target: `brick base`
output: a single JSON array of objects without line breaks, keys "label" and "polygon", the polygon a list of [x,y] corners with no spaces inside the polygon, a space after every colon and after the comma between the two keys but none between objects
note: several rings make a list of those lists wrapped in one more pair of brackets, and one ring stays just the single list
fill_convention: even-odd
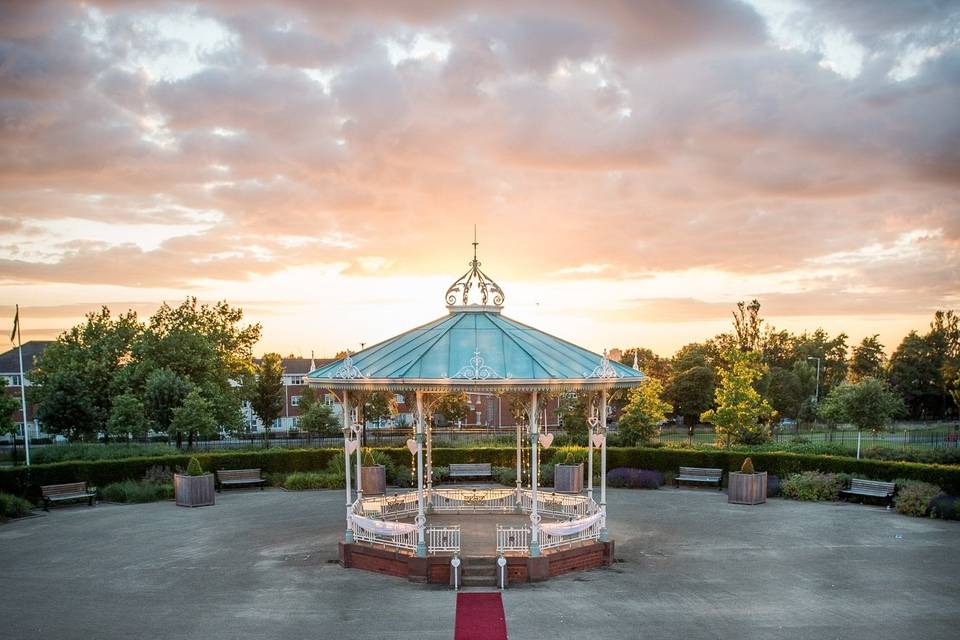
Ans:
[{"label": "brick base", "polygon": [[[450,563],[452,556],[444,555],[421,558],[408,554],[374,547],[363,544],[339,542],[339,563],[346,568],[355,568],[408,579],[413,583],[450,584]],[[570,572],[594,569],[612,564],[614,556],[614,541],[593,543],[542,555],[538,557],[507,556],[507,584],[541,581]]]}]

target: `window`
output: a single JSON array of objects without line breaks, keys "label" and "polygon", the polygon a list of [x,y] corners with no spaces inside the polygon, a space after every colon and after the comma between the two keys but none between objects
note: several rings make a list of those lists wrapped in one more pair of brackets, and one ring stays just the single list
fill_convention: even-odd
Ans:
[{"label": "window", "polygon": [[291,397],[291,406],[297,407],[300,403],[301,396],[297,395]]},{"label": "window", "polygon": [[334,406],[337,402],[337,397],[333,394],[324,394],[324,403],[328,406]]},{"label": "window", "polygon": [[303,376],[291,376],[290,379],[290,383],[288,384],[295,386],[299,386],[303,384]]}]

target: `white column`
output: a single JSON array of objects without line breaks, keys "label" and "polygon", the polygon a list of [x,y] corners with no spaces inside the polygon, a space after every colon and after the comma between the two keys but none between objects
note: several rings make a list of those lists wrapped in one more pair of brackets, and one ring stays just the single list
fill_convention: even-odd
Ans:
[{"label": "white column", "polygon": [[358,444],[356,451],[356,478],[355,480],[357,499],[361,501],[362,497],[361,467],[362,443],[362,434],[363,426],[359,422],[359,405],[355,408],[354,425],[356,428],[356,437]]},{"label": "white column", "polygon": [[515,501],[515,510],[519,512],[522,511],[522,452],[523,444],[520,421],[516,419],[516,478]]},{"label": "white column", "polygon": [[432,505],[432,422],[425,414],[423,418],[426,434],[426,489],[427,511],[430,512]]},{"label": "white column", "polygon": [[606,437],[607,421],[607,390],[602,390],[601,395],[600,426],[599,427],[600,431],[604,436],[601,448],[601,495],[600,510],[602,514],[601,519],[602,522],[601,527],[600,540],[604,542],[608,541],[608,534],[606,526],[606,467],[607,441]]},{"label": "white column", "polygon": [[[595,417],[592,415],[588,417],[588,469],[587,492],[589,500],[593,501],[593,442],[594,426],[590,421]],[[590,407],[591,415],[593,410],[593,398],[591,398]]]},{"label": "white column", "polygon": [[424,425],[422,391],[416,391],[416,398],[417,414],[416,421],[417,465],[417,483],[418,510],[415,520],[417,527],[418,540],[417,545],[417,556],[426,557],[425,524],[426,520],[424,512],[424,474],[423,457]]},{"label": "white column", "polygon": [[347,390],[343,390],[343,399],[342,403],[343,417],[344,447],[345,477],[346,511],[347,523],[345,535],[345,543],[353,543],[353,538],[350,519],[352,505],[351,484],[351,463],[349,451],[347,447],[349,440],[351,431],[350,426],[350,417],[349,398]]},{"label": "white column", "polygon": [[531,523],[530,556],[535,557],[540,556],[539,535],[541,517],[538,512],[537,498],[538,482],[538,458],[537,454],[539,430],[537,419],[537,403],[538,395],[535,390],[531,395],[529,414],[529,431],[531,446],[531,490],[532,504],[530,517]]}]

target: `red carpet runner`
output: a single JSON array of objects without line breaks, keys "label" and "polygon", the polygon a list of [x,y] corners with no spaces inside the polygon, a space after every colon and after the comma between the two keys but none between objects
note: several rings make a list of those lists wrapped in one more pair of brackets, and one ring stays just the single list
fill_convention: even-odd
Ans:
[{"label": "red carpet runner", "polygon": [[455,627],[455,640],[507,640],[507,633],[504,612],[500,593],[458,593],[457,600]]}]

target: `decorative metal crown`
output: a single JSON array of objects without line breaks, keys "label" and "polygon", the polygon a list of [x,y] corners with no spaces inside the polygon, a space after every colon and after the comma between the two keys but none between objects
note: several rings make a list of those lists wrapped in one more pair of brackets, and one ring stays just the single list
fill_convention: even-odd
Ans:
[{"label": "decorative metal crown", "polygon": [[478,244],[475,239],[473,243],[474,249],[474,259],[469,263],[471,268],[448,288],[445,297],[448,306],[469,305],[471,292],[475,287],[480,297],[480,301],[471,304],[489,305],[501,307],[504,301],[504,294],[499,285],[480,269],[481,264],[477,258],[476,248]]}]

